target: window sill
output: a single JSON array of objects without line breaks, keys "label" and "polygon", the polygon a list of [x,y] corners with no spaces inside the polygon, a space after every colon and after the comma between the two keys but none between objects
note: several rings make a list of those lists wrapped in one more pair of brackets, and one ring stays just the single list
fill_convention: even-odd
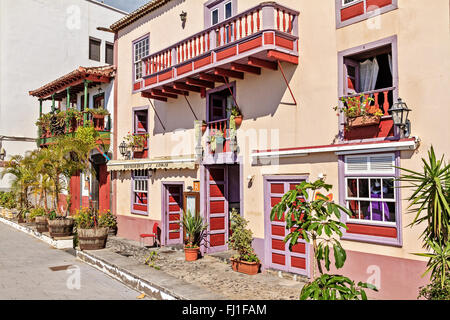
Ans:
[{"label": "window sill", "polygon": [[368,243],[373,244],[387,246],[396,247],[400,248],[403,247],[402,241],[397,238],[391,238],[375,236],[372,236],[360,234],[352,234],[344,233],[344,234],[341,238],[341,240],[352,241],[364,243]]},{"label": "window sill", "polygon": [[143,211],[131,210],[131,214],[141,216],[147,216],[150,214],[147,212]]}]

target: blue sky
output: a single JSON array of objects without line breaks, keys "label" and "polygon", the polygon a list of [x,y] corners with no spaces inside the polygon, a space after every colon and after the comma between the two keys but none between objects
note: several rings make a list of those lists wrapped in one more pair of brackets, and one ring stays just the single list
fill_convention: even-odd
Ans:
[{"label": "blue sky", "polygon": [[131,12],[143,5],[149,2],[151,0],[95,0],[101,2],[127,12]]}]

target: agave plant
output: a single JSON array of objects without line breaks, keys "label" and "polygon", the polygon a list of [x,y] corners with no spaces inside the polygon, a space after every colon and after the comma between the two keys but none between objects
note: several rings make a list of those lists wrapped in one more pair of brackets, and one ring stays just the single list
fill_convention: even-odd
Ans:
[{"label": "agave plant", "polygon": [[204,224],[202,217],[196,215],[192,215],[188,209],[188,213],[184,212],[183,215],[182,225],[183,225],[187,238],[186,248],[198,248],[200,245],[205,235],[205,232],[207,228],[207,224]]}]

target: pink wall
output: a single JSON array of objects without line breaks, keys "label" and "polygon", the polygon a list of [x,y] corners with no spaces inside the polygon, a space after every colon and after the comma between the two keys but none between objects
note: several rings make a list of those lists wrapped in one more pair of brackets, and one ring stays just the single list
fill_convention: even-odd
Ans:
[{"label": "pink wall", "polygon": [[[139,241],[140,239],[140,234],[146,233],[147,234],[152,233],[154,223],[157,222],[161,228],[161,222],[159,221],[150,220],[137,217],[134,217],[119,215],[117,216],[118,224],[118,232],[117,236],[125,238],[132,240]],[[152,245],[152,240],[147,239],[148,243]]]}]

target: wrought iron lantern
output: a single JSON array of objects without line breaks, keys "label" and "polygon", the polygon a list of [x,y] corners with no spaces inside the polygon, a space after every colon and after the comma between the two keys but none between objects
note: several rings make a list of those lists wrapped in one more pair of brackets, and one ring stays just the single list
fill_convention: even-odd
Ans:
[{"label": "wrought iron lantern", "polygon": [[391,108],[388,111],[391,116],[392,116],[393,120],[395,126],[399,127],[401,131],[401,135],[405,137],[409,137],[410,136],[411,128],[411,123],[409,119],[408,119],[410,111],[411,111],[407,106],[407,104],[403,102],[401,98],[399,98],[397,102],[393,104]]},{"label": "wrought iron lantern", "polygon": [[0,149],[0,161],[3,161],[5,159],[6,155],[6,151],[2,146]]},{"label": "wrought iron lantern", "polygon": [[128,146],[126,142],[124,140],[119,146],[119,150],[122,156],[128,159],[130,156],[130,151],[128,150]]}]

